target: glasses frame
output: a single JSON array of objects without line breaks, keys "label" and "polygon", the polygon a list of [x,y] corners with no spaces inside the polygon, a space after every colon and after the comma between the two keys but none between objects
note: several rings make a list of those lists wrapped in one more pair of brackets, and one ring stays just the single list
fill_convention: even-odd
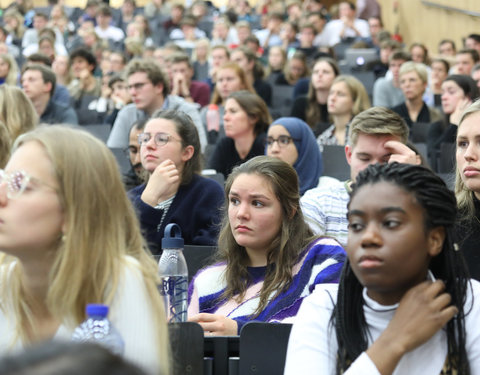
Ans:
[{"label": "glasses frame", "polygon": [[[300,141],[289,136],[285,135],[280,135],[275,139],[272,137],[267,137],[265,141],[267,147],[271,147],[276,143],[278,144],[279,148],[284,148],[288,146],[291,143],[295,141]],[[288,141],[287,143],[282,143],[280,140],[281,138],[289,140]],[[271,143],[268,142],[271,140]]]},{"label": "glasses frame", "polygon": [[[58,192],[58,189],[44,182],[39,179],[32,176],[24,170],[18,170],[8,173],[4,169],[0,169],[0,188],[5,182],[7,185],[7,197],[9,200],[16,199],[22,195],[25,191],[29,185],[30,181],[34,181],[39,184],[43,185],[52,189],[56,192]],[[23,179],[19,190],[15,191],[12,186],[13,179],[19,174],[23,175]]]},{"label": "glasses frame", "polygon": [[[152,134],[148,132],[144,132],[139,134],[138,133],[137,140],[138,138],[138,143],[141,147],[142,146],[148,143],[153,138],[155,145],[159,147],[163,147],[167,145],[169,142],[173,141],[177,141],[181,143],[182,141],[178,139],[167,133],[161,132],[156,133]],[[146,135],[148,135],[148,139],[142,142],[141,138],[145,136]],[[158,139],[162,136],[166,136],[166,141]]]}]

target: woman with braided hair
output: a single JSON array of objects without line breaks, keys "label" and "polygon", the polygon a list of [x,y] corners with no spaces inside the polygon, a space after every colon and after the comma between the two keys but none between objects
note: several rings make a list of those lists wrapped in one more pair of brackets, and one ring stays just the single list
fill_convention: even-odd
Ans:
[{"label": "woman with braided hair", "polygon": [[381,165],[371,165],[357,176],[348,208],[349,236],[346,248],[348,260],[345,264],[339,285],[319,285],[310,297],[306,298],[300,309],[290,337],[285,373],[326,374],[480,374],[480,330],[478,330],[480,285],[477,281],[468,279],[462,255],[453,239],[456,211],[455,196],[438,176],[422,166],[393,163]]}]

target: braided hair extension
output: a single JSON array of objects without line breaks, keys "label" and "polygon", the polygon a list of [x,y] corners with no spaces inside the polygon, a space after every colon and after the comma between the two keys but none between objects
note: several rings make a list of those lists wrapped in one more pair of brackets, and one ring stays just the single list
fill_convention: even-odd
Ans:
[{"label": "braided hair extension", "polygon": [[[448,322],[446,328],[448,347],[448,365],[457,369],[459,375],[469,375],[470,371],[465,346],[466,339],[465,324],[465,315],[469,313],[463,310],[466,299],[466,292],[469,285],[467,272],[464,260],[453,241],[454,226],[457,210],[455,196],[447,187],[441,178],[428,169],[422,166],[395,163],[371,165],[358,175],[351,196],[351,200],[362,186],[383,182],[388,182],[402,188],[407,192],[413,194],[417,202],[424,210],[426,232],[433,228],[440,226],[445,227],[445,238],[441,252],[431,260],[429,268],[436,278],[444,281],[446,286],[446,292],[450,294],[452,299],[452,304],[458,308],[458,314]],[[346,260],[340,281],[336,306],[332,314],[331,322],[335,327],[338,344],[337,361],[337,374],[343,373],[358,356],[368,348],[368,332],[363,309],[362,286],[351,269],[350,263]]]}]

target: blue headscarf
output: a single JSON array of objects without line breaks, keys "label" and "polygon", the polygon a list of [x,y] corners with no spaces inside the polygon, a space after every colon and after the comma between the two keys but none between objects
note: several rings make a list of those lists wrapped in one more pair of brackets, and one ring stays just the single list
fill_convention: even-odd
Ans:
[{"label": "blue headscarf", "polygon": [[290,135],[293,139],[299,156],[293,166],[295,169],[299,177],[300,189],[300,194],[302,195],[308,190],[317,186],[321,175],[323,167],[321,153],[313,132],[309,126],[305,122],[298,118],[292,117],[282,117],[274,121],[270,126],[276,125],[280,125],[286,128]]}]

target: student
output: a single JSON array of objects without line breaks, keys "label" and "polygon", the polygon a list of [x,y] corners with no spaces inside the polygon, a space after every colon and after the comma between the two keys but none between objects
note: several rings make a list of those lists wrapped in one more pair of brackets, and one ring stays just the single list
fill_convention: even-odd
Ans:
[{"label": "student", "polygon": [[2,225],[0,264],[0,353],[16,351],[36,342],[53,339],[70,340],[74,330],[85,318],[85,306],[90,303],[102,303],[110,306],[109,317],[125,341],[125,357],[152,373],[169,374],[168,337],[163,305],[156,284],[156,265],[146,249],[134,211],[123,188],[117,164],[113,155],[101,141],[81,130],[54,125],[41,127],[18,138],[13,148],[13,153],[5,169],[1,171],[0,210]]},{"label": "student", "polygon": [[459,240],[471,277],[480,281],[480,255],[478,247],[480,240],[480,180],[479,176],[480,166],[480,150],[478,142],[480,135],[480,102],[478,101],[468,107],[465,111],[459,124],[456,140],[456,177],[455,192],[460,213],[460,218],[458,228]]},{"label": "student", "polygon": [[231,93],[225,103],[225,112],[223,119],[226,137],[220,139],[217,143],[214,151],[209,160],[208,168],[215,169],[218,173],[222,173],[226,178],[235,166],[244,162],[256,156],[264,155],[265,139],[265,133],[272,120],[265,102],[256,94],[243,90]]},{"label": "student", "polygon": [[218,243],[218,258],[222,261],[200,271],[189,286],[189,320],[200,323],[205,332],[211,335],[234,335],[239,333],[243,324],[250,320],[269,322],[292,322],[302,301],[313,289],[315,284],[337,282],[344,259],[344,252],[337,242],[329,238],[316,238],[305,223],[299,203],[298,179],[294,169],[284,161],[260,155],[237,167],[226,181],[225,192],[228,202],[224,215],[224,220]]},{"label": "student", "polygon": [[301,206],[308,223],[315,234],[331,236],[345,246],[347,238],[347,224],[346,216],[351,186],[359,172],[364,169],[370,164],[379,163],[398,162],[419,164],[420,160],[412,150],[406,146],[409,132],[408,127],[399,115],[390,110],[380,107],[372,107],[356,116],[351,122],[349,132],[349,142],[345,147],[346,160],[350,166],[351,180],[345,181],[339,186],[316,187],[306,192],[301,199]]},{"label": "student", "polygon": [[453,240],[454,227],[457,210],[455,196],[438,176],[425,167],[394,163],[383,165],[372,165],[358,175],[348,208],[349,233],[347,249],[348,256],[339,285],[321,285],[304,301],[290,335],[285,374],[312,373],[331,375],[336,373],[355,374],[478,374],[480,370],[480,354],[478,321],[480,317],[480,283],[468,279],[462,256]]},{"label": "student", "polygon": [[140,156],[143,167],[149,174],[148,182],[137,187],[130,191],[129,195],[139,214],[140,222],[153,254],[161,254],[161,243],[166,225],[173,222],[180,226],[185,243],[191,245],[215,245],[217,240],[217,226],[220,221],[220,208],[223,203],[223,195],[221,186],[215,181],[200,176],[201,166],[200,141],[194,124],[189,116],[180,111],[170,110],[155,112],[145,126],[144,131],[138,137],[138,142],[140,146]]},{"label": "student", "polygon": [[300,195],[302,195],[308,190],[317,186],[321,175],[323,166],[322,161],[322,157],[311,128],[303,121],[297,118],[291,117],[282,117],[274,121],[270,126],[268,130],[266,144],[266,154],[284,161],[293,166],[297,173],[299,180]]}]

